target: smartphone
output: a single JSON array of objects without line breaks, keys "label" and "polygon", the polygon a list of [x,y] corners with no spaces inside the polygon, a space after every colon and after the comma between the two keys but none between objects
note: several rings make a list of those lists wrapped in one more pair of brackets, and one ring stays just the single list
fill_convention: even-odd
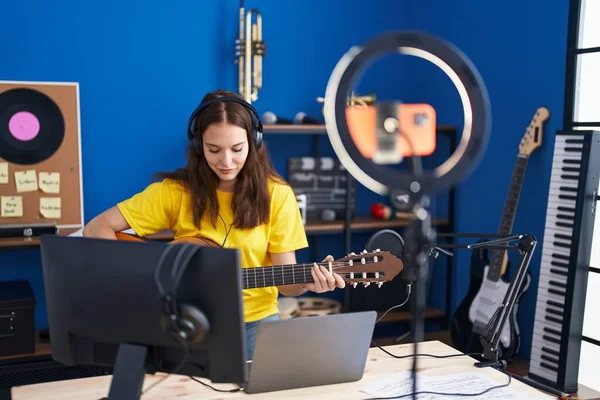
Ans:
[{"label": "smartphone", "polygon": [[436,114],[434,108],[428,104],[413,104],[393,102],[365,106],[354,105],[346,107],[347,124],[353,141],[362,155],[379,164],[389,164],[400,163],[404,158],[414,155],[427,156],[432,154],[436,146]]}]

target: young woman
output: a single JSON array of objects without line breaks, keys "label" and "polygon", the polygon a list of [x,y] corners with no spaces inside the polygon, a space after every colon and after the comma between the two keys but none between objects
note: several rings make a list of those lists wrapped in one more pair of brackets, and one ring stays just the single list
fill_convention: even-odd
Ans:
[{"label": "young woman", "polygon": [[[151,184],[141,192],[98,215],[85,226],[82,236],[101,238],[116,239],[115,233],[132,228],[138,236],[144,236],[165,230],[173,230],[175,239],[182,237],[203,237],[226,247],[240,249],[243,268],[296,263],[295,251],[308,245],[294,191],[274,169],[262,141],[260,121],[256,111],[237,94],[221,90],[206,95],[199,106],[192,114],[188,127],[187,166],[173,172],[158,174],[159,180]],[[297,296],[309,291],[320,293],[344,287],[344,279],[315,264],[311,272],[315,283],[291,285],[243,290],[243,299],[248,351],[248,359],[252,359],[256,327],[259,322],[279,319],[277,298],[279,292],[287,296]],[[328,256],[324,261],[333,261],[333,257]]]}]

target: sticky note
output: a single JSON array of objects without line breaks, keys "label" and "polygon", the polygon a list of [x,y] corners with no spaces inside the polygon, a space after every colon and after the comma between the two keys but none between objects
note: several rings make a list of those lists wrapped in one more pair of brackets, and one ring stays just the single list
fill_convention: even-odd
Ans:
[{"label": "sticky note", "polygon": [[54,173],[43,172],[39,172],[39,189],[46,193],[56,194],[60,193],[60,173],[56,172]]},{"label": "sticky note", "polygon": [[0,163],[0,184],[8,184],[8,163]]},{"label": "sticky note", "polygon": [[15,172],[15,182],[18,193],[25,192],[37,191],[38,189],[37,178],[35,170],[28,170],[24,171],[19,171]]},{"label": "sticky note", "polygon": [[40,211],[41,215],[45,218],[53,219],[57,219],[61,218],[61,198],[56,198],[40,197]]},{"label": "sticky note", "polygon": [[0,216],[3,217],[23,217],[23,209],[22,196],[0,196],[1,209]]}]

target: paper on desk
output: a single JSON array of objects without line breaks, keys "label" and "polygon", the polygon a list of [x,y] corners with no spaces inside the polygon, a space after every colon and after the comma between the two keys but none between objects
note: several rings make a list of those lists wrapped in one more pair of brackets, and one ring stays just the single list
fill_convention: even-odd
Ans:
[{"label": "paper on desk", "polygon": [[[428,376],[417,373],[417,388],[419,392],[423,391],[430,392],[464,394],[470,394],[479,393],[494,386],[501,385],[509,381],[507,377],[505,382],[496,382],[492,380],[485,374],[478,374],[464,373],[441,376]],[[411,398],[413,387],[412,376],[410,371],[406,371],[391,376],[363,387],[359,390],[377,397],[390,397],[406,395],[406,398]],[[479,396],[469,396],[469,399],[519,399],[519,395],[511,389],[509,387],[495,388]],[[423,400],[465,400],[463,396],[425,394],[419,394],[416,399]]]}]

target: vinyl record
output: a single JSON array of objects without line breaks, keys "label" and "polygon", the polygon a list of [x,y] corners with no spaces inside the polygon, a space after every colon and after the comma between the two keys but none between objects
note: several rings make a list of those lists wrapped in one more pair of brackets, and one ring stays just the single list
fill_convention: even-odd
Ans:
[{"label": "vinyl record", "polygon": [[49,158],[60,148],[65,136],[65,123],[64,118],[57,104],[48,96],[38,91],[24,88],[16,88],[0,93],[0,158],[15,164],[28,165],[39,163]]}]

